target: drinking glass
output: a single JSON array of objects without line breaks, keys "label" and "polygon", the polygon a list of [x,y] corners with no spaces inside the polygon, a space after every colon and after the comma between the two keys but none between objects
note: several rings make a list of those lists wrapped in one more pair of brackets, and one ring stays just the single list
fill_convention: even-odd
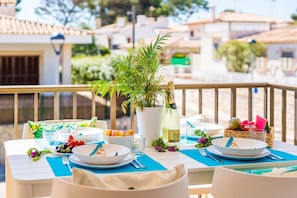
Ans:
[{"label": "drinking glass", "polygon": [[145,137],[141,135],[134,135],[134,137],[131,147],[132,152],[138,157],[140,157],[144,155],[145,141]]},{"label": "drinking glass", "polygon": [[43,133],[43,141],[44,147],[52,147],[58,145],[58,132],[55,130],[44,130]]}]

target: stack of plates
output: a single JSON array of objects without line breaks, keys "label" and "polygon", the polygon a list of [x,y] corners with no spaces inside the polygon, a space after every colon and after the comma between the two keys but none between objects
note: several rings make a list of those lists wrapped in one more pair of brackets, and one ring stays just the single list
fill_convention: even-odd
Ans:
[{"label": "stack of plates", "polygon": [[73,154],[69,157],[69,161],[70,161],[75,164],[85,167],[96,168],[113,168],[123,166],[130,163],[131,162],[135,159],[135,155],[131,153],[129,148],[124,146],[112,144],[104,144],[103,143],[101,151],[100,148],[94,155],[90,155],[95,148],[96,148],[97,144],[91,144],[87,145],[84,145],[73,148]]},{"label": "stack of plates", "polygon": [[267,156],[270,155],[270,151],[266,149],[262,152],[256,155],[247,156],[233,155],[228,155],[224,154],[216,149],[214,146],[211,146],[206,149],[211,153],[220,157],[223,157],[228,159],[245,160],[250,160],[259,159]]},{"label": "stack of plates", "polygon": [[252,159],[256,159],[268,156],[270,153],[270,151],[266,149],[267,145],[267,143],[262,141],[252,139],[244,138],[234,138],[233,141],[234,142],[233,146],[227,147],[226,148],[226,144],[229,139],[230,138],[221,138],[217,139],[212,140],[212,146],[208,148],[208,151],[216,155],[227,158],[234,159],[248,160]]}]

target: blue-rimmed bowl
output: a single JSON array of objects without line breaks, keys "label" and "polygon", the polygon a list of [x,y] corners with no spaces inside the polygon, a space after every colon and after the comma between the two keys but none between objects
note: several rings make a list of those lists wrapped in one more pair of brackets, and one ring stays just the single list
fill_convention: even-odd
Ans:
[{"label": "blue-rimmed bowl", "polygon": [[217,150],[226,155],[235,156],[255,156],[259,155],[266,149],[267,145],[267,143],[259,140],[246,138],[235,138],[233,139],[233,143],[230,147],[226,147],[226,144],[229,138],[218,138],[213,140],[212,139],[212,144],[216,150]]},{"label": "blue-rimmed bowl", "polygon": [[99,149],[94,155],[90,155],[95,148],[96,148],[97,144],[87,144],[89,145],[84,145],[75,147],[72,151],[74,155],[76,155],[79,160],[84,163],[88,164],[101,165],[105,165],[116,164],[122,161],[130,152],[130,148],[124,146],[113,144],[104,144],[102,145],[102,149]]}]

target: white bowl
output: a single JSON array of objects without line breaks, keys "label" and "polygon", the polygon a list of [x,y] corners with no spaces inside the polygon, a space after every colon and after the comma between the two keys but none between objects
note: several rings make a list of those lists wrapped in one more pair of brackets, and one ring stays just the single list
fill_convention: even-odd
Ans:
[{"label": "white bowl", "polygon": [[254,156],[258,155],[264,151],[267,146],[267,143],[265,142],[253,139],[245,138],[234,138],[233,142],[235,142],[238,147],[232,147],[234,146],[229,147],[225,147],[226,144],[229,138],[220,138],[212,140],[212,144],[217,150],[226,155],[235,156]]},{"label": "white bowl", "polygon": [[[97,145],[98,144],[88,144],[90,145],[85,145],[74,147],[72,151],[74,155],[75,155],[84,163],[88,164],[103,165],[116,164],[123,160],[130,153],[130,149],[127,147],[119,145],[111,144],[103,144],[102,147],[104,152],[99,154],[95,153],[97,154],[90,156],[90,153],[94,150]],[[117,154],[117,155],[114,154],[118,153]]]},{"label": "white bowl", "polygon": [[224,126],[213,123],[201,122],[196,122],[198,123],[193,123],[195,127],[196,128],[188,128],[188,135],[195,135],[195,131],[198,129],[199,130],[205,131],[205,134],[211,136],[217,135],[219,133],[224,129]]},{"label": "white bowl", "polygon": [[81,128],[77,128],[71,129],[67,128],[59,130],[59,141],[63,142],[67,142],[69,135],[72,135],[75,139],[84,141],[85,143],[94,142],[98,142],[103,140],[103,130],[99,128],[91,127],[79,127]]},{"label": "white bowl", "polygon": [[108,136],[104,135],[104,139],[105,143],[110,144],[115,144],[125,146],[131,148],[131,144],[132,145],[134,140],[134,136],[133,135],[131,136]]}]

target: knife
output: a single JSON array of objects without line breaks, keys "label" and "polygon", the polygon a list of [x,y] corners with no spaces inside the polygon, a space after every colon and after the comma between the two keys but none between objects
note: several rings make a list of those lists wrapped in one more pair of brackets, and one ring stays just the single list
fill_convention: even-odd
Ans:
[{"label": "knife", "polygon": [[145,169],[147,167],[145,166],[141,163],[135,158],[134,161],[139,167]]},{"label": "knife", "polygon": [[137,164],[136,163],[134,160],[131,162],[130,161],[130,166],[131,164],[134,168],[138,169],[142,168]]},{"label": "knife", "polygon": [[275,154],[274,155],[271,151],[270,155],[276,158],[281,160],[284,159],[284,158]]}]

